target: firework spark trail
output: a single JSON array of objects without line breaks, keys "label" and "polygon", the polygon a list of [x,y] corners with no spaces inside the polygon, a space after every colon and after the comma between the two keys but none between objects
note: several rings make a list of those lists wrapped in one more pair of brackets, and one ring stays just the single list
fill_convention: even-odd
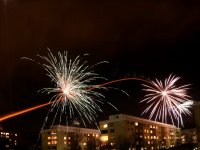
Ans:
[{"label": "firework spark trail", "polygon": [[46,103],[39,105],[29,108],[16,112],[8,114],[4,116],[0,117],[0,122],[1,122],[7,119],[20,115],[34,110],[47,106],[53,103],[51,102],[47,102],[49,103]]},{"label": "firework spark trail", "polygon": [[[42,104],[29,108],[22,110],[18,112],[13,112],[15,113],[10,114],[0,117],[0,122],[13,117],[29,112],[43,107],[54,104],[53,106],[55,107],[56,102],[58,106],[59,102],[59,101],[63,101],[61,100],[56,100]],[[91,91],[97,88],[102,87],[115,83],[123,81],[133,80],[142,81],[150,84],[152,83],[147,80],[141,78],[137,78],[133,77],[135,78],[125,78],[114,80],[107,82],[106,82],[102,84],[96,85],[85,90],[87,91]],[[112,104],[108,102],[111,106]]]},{"label": "firework spark trail", "polygon": [[187,91],[189,88],[189,84],[178,87],[174,84],[181,78],[173,76],[175,75],[171,75],[163,82],[156,79],[156,81],[151,81],[152,84],[148,85],[144,84],[143,85],[145,88],[143,90],[149,93],[144,96],[147,97],[140,102],[145,102],[148,104],[147,108],[143,111],[142,115],[146,113],[150,112],[149,118],[152,119],[161,121],[165,123],[169,122],[168,121],[168,117],[174,125],[176,120],[178,124],[178,127],[180,122],[182,126],[184,126],[182,116],[182,114],[189,115],[191,114],[189,107],[190,109],[193,103],[190,99],[191,98],[188,94],[187,96]]}]

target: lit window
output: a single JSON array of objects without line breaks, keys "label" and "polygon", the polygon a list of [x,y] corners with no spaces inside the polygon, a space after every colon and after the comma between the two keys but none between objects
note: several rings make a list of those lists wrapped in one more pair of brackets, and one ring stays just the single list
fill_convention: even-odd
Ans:
[{"label": "lit window", "polygon": [[90,136],[90,134],[87,135]]},{"label": "lit window", "polygon": [[108,141],[108,136],[106,135],[102,136],[101,137],[100,139],[102,139],[100,140],[104,142]]},{"label": "lit window", "polygon": [[64,140],[64,144],[67,144],[66,140],[65,142]]},{"label": "lit window", "polygon": [[9,135],[9,133],[6,133],[6,135]]},{"label": "lit window", "polygon": [[72,137],[68,137],[69,141],[71,138]]},{"label": "lit window", "polygon": [[48,139],[51,139],[51,137],[48,137]]},{"label": "lit window", "polygon": [[109,125],[105,124],[104,123],[103,128],[107,128],[108,126]]},{"label": "lit window", "polygon": [[138,126],[138,122],[135,122],[135,126]]},{"label": "lit window", "polygon": [[57,144],[57,141],[52,141],[52,144]]},{"label": "lit window", "polygon": [[150,133],[153,133],[152,129],[151,131],[150,129]]},{"label": "lit window", "polygon": [[14,135],[17,136],[17,134]]},{"label": "lit window", "polygon": [[150,128],[152,128],[152,125],[150,125]]},{"label": "lit window", "polygon": [[96,138],[97,137],[100,135],[96,134]]},{"label": "lit window", "polygon": [[51,132],[52,135],[56,134],[56,132]]},{"label": "lit window", "polygon": [[64,137],[64,140],[68,139],[66,138],[68,137]]},{"label": "lit window", "polygon": [[48,142],[48,145],[52,144],[50,143],[52,142]]},{"label": "lit window", "polygon": [[84,147],[86,144],[87,143],[83,143]]}]

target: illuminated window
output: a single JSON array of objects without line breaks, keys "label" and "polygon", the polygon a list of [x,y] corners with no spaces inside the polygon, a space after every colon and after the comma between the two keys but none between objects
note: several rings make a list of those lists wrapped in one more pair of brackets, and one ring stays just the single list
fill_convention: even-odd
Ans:
[{"label": "illuminated window", "polygon": [[9,133],[6,133],[6,135],[9,135]]},{"label": "illuminated window", "polygon": [[102,138],[100,138],[102,142],[104,142],[108,141],[108,136],[106,135],[102,136],[100,137]]},{"label": "illuminated window", "polygon": [[135,126],[138,126],[138,122],[135,122]]},{"label": "illuminated window", "polygon": [[48,139],[51,139],[51,137],[48,137]]},{"label": "illuminated window", "polygon": [[50,143],[52,142],[48,142],[48,145],[52,144]]},{"label": "illuminated window", "polygon": [[86,143],[83,143],[84,146],[86,146]]},{"label": "illuminated window", "polygon": [[72,137],[68,137],[69,141],[71,138]]},{"label": "illuminated window", "polygon": [[150,128],[152,128],[152,125],[150,125]]},{"label": "illuminated window", "polygon": [[150,129],[150,133],[153,133],[152,129],[151,131]]},{"label": "illuminated window", "polygon": [[90,134],[87,135],[90,136]]},{"label": "illuminated window", "polygon": [[68,137],[64,137],[64,140],[68,139],[66,138]]},{"label": "illuminated window", "polygon": [[52,141],[52,144],[57,144],[57,141]]},{"label": "illuminated window", "polygon": [[103,128],[107,128],[108,126],[109,125],[105,124],[104,123]]},{"label": "illuminated window", "polygon": [[97,137],[100,135],[96,134],[96,138]]},{"label": "illuminated window", "polygon": [[51,132],[52,135],[56,134],[56,132]]},{"label": "illuminated window", "polygon": [[17,136],[17,134],[14,135]]},{"label": "illuminated window", "polygon": [[67,144],[66,140],[65,142],[64,140],[64,144]]}]

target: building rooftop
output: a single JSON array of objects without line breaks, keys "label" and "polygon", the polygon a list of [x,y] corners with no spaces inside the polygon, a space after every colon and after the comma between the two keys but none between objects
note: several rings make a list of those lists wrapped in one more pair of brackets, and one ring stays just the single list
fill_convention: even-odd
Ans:
[{"label": "building rooftop", "polygon": [[112,122],[113,122],[117,121],[116,122],[120,120],[127,120],[125,119],[138,120],[136,121],[147,123],[147,122],[150,123],[156,124],[164,127],[177,128],[176,126],[169,124],[159,122],[150,120],[137,117],[129,115],[123,114],[118,114],[114,115],[110,115],[109,117],[109,120],[104,120],[99,122],[106,122],[112,120]]}]

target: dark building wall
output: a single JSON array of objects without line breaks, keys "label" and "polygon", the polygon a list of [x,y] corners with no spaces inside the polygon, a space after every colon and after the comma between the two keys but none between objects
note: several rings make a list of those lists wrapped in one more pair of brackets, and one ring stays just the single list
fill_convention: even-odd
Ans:
[{"label": "dark building wall", "polygon": [[197,137],[198,149],[200,149],[200,102],[196,102],[194,105],[194,113],[195,125],[197,129]]}]

